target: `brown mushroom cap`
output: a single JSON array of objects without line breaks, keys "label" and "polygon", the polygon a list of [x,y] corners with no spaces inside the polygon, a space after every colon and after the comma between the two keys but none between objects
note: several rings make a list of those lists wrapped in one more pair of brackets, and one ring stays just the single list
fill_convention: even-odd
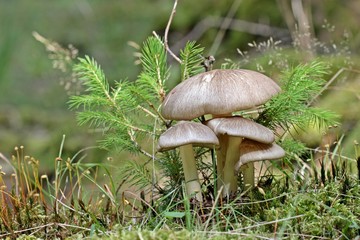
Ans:
[{"label": "brown mushroom cap", "polygon": [[190,120],[206,114],[221,115],[228,114],[236,111],[253,108],[259,105],[263,104],[280,91],[280,87],[270,78],[260,73],[249,70],[232,70],[218,69],[198,74],[184,81],[171,90],[164,100],[161,111],[164,118],[178,120]]},{"label": "brown mushroom cap", "polygon": [[272,160],[281,158],[285,156],[285,151],[278,145],[274,143],[268,144],[261,143],[247,139],[246,139],[241,143],[240,148],[240,159],[236,165],[235,169],[237,169],[237,170],[243,165],[249,162],[260,161],[268,160]]},{"label": "brown mushroom cap", "polygon": [[215,134],[211,129],[204,125],[200,123],[184,121],[181,121],[171,127],[160,136],[158,143],[158,148],[157,146],[158,151],[166,151],[184,145],[191,144],[194,146],[201,146],[211,148],[220,144]]},{"label": "brown mushroom cap", "polygon": [[258,142],[265,143],[270,143],[274,142],[275,138],[273,132],[269,129],[249,119],[237,116],[238,117],[219,118],[215,118],[208,121],[206,125],[214,131],[217,136],[221,134],[225,135],[241,137],[254,140]]}]

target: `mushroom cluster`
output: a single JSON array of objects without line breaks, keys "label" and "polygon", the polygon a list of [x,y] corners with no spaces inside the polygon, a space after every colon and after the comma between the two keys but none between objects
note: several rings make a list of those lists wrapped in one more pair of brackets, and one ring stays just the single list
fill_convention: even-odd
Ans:
[{"label": "mushroom cluster", "polygon": [[[213,132],[217,136],[218,142],[211,142],[211,147],[220,146],[216,149],[217,157],[217,161],[218,187],[223,186],[223,194],[227,196],[237,191],[237,173],[239,169],[250,169],[250,177],[244,177],[244,183],[253,185],[254,182],[252,162],[257,161],[284,157],[284,150],[274,143],[275,139],[274,135],[271,130],[251,120],[240,116],[236,116],[236,112],[254,108],[265,103],[280,91],[280,87],[270,78],[260,73],[249,70],[230,70],[218,69],[198,74],[182,82],[170,91],[164,100],[161,111],[164,118],[171,120],[182,120],[160,136],[159,143],[159,149],[163,148],[160,143],[170,141],[163,139],[173,127],[178,129],[178,125],[190,124],[192,120],[207,115],[210,119],[201,124],[196,122],[196,126],[201,125],[209,130],[201,130]],[[196,190],[187,189],[188,194],[196,194],[196,199],[201,200],[198,187]],[[184,167],[185,181],[187,182],[194,179],[199,180],[193,176],[191,180],[187,179],[187,175],[184,162]],[[181,130],[184,134],[190,134],[193,138],[195,134]],[[182,156],[184,161],[186,156],[190,160],[190,153]]]}]

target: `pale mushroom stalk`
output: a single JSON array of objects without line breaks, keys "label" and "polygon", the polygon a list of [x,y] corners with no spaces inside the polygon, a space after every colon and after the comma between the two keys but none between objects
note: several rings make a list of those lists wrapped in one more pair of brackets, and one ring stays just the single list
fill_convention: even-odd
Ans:
[{"label": "pale mushroom stalk", "polygon": [[232,136],[228,136],[228,144],[226,152],[226,158],[223,170],[223,179],[224,183],[223,194],[227,196],[228,198],[231,193],[235,193],[237,190],[237,175],[235,169],[235,165],[239,160],[240,156],[240,152],[239,147],[241,143],[243,138],[241,137]]},{"label": "pale mushroom stalk", "polygon": [[194,153],[192,144],[188,144],[179,147],[180,155],[181,159],[182,159],[184,175],[185,179],[185,183],[187,194],[190,196],[195,196],[195,197],[199,202],[203,201],[202,197],[201,188],[199,180],[198,175],[195,158],[194,157]]},{"label": "pale mushroom stalk", "polygon": [[223,185],[224,181],[223,179],[224,175],[223,171],[226,158],[226,154],[228,139],[226,135],[220,135],[218,136],[219,140],[219,145],[220,143],[219,149],[216,150],[216,156],[217,162],[216,160],[217,166],[216,164],[217,172],[217,188],[220,189]]},{"label": "pale mushroom stalk", "polygon": [[240,171],[242,172],[243,176],[243,183],[246,189],[250,187],[254,187],[255,185],[255,171],[254,164],[253,162],[249,162],[240,167]]},{"label": "pale mushroom stalk", "polygon": [[[229,189],[229,183],[227,183],[228,185],[226,188],[225,183],[224,176],[228,174],[224,173],[224,168],[226,163],[226,159],[228,146],[229,139],[227,135],[220,135],[218,136],[219,142],[219,149],[216,150],[217,162],[217,189],[219,189],[223,186],[224,186],[223,191],[223,194],[226,194],[228,191],[224,189]],[[227,114],[217,115],[213,114],[212,116],[213,120],[214,118],[231,117],[231,114]],[[230,164],[227,164],[227,168],[230,168]]]}]

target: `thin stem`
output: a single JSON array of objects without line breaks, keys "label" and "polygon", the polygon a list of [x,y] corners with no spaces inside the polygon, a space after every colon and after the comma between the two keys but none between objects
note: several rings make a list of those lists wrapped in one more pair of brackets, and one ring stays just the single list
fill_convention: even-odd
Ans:
[{"label": "thin stem", "polygon": [[133,131],[130,131],[129,129],[128,134],[130,138],[130,139],[133,143],[138,149],[140,152],[141,153],[146,156],[150,158],[151,159],[155,158],[154,154],[151,154],[146,151],[143,149],[142,148],[137,141],[134,135]]},{"label": "thin stem", "polygon": [[210,55],[215,55],[215,54],[219,47],[222,41],[225,34],[225,32],[229,27],[233,19],[232,19],[236,13],[242,0],[237,0],[235,1],[234,1],[231,7],[228,12],[226,17],[222,23],[218,32],[215,39],[210,51]]},{"label": "thin stem", "polygon": [[307,105],[308,106],[310,106],[325,90],[329,88],[329,87],[339,76],[341,74],[345,71],[357,73],[360,73],[360,71],[358,70],[346,68],[342,68],[338,70],[333,76],[323,87],[318,93],[319,94],[315,95]]},{"label": "thin stem", "polygon": [[229,197],[231,193],[235,193],[237,190],[237,180],[235,168],[235,164],[239,161],[240,156],[240,152],[239,147],[242,141],[241,137],[232,136],[228,136],[228,144],[226,154],[226,158],[223,171],[224,181],[224,185],[223,194],[228,197]]},{"label": "thin stem", "polygon": [[[358,73],[359,73],[359,70],[350,69],[346,68],[342,68],[338,70],[333,76],[322,88],[307,104],[308,107],[312,105],[315,100],[327,89],[328,89],[331,84],[345,71],[353,72]],[[288,128],[282,135],[280,138],[282,142],[286,137],[287,137],[290,132],[289,133],[290,128]]]},{"label": "thin stem", "polygon": [[[285,38],[289,36],[289,31],[284,28],[280,28],[260,23],[251,22],[233,18],[234,19],[228,19],[232,21],[231,22],[227,29],[236,32],[242,32],[250,34],[255,35],[266,37],[272,37],[276,39],[281,39]],[[172,47],[173,51],[176,53],[178,53],[182,47],[189,39],[198,40],[208,31],[213,28],[220,28],[221,26],[227,18],[225,17],[208,16],[202,20],[197,23],[184,37],[176,42]]]},{"label": "thin stem", "polygon": [[191,196],[195,194],[195,198],[200,202],[204,201],[203,200],[202,198],[201,187],[199,181],[197,169],[192,144],[188,144],[179,147],[180,151],[180,156],[182,160],[185,179],[185,183],[186,189],[188,195]]},{"label": "thin stem", "polygon": [[[156,109],[154,105],[148,100],[144,98],[142,99],[148,104],[150,108],[154,110],[156,114],[155,116],[155,114],[154,114],[149,110],[139,105],[137,106],[140,108],[144,111],[150,111],[147,113],[152,115],[150,116],[156,117],[156,115],[160,118],[163,122],[166,125],[168,121],[162,116],[158,109]],[[135,95],[136,93],[139,97],[143,97],[138,93],[134,92]]]},{"label": "thin stem", "polygon": [[147,109],[140,105],[136,106],[141,110],[148,114],[149,115],[156,119],[158,117],[156,115]]},{"label": "thin stem", "polygon": [[[149,131],[138,127],[134,126],[131,124],[130,124],[128,119],[124,117],[124,121],[117,120],[114,122],[116,122],[123,125],[127,127],[133,131],[135,131],[142,132],[147,134],[152,135],[152,132]],[[126,121],[128,122],[125,122]]]},{"label": "thin stem", "polygon": [[[217,193],[216,196],[213,206],[207,220],[205,224],[204,230],[206,231],[210,222],[212,219],[211,217],[213,214],[219,201],[221,194],[222,188],[220,188],[218,192],[215,193]],[[218,216],[217,214],[216,216]]]},{"label": "thin stem", "polygon": [[172,11],[167,24],[164,35],[164,45],[166,50],[175,60],[181,64],[182,62],[171,50],[169,47],[168,42],[168,34],[170,29],[171,23],[176,12],[176,9],[178,0],[175,0],[174,3]]},{"label": "thin stem", "polygon": [[11,164],[10,160],[8,159],[0,152],[0,159],[4,160],[7,164],[9,166],[12,168],[13,172],[15,175],[15,192],[18,197],[19,194],[19,185],[18,181],[16,168],[12,165],[14,164]]},{"label": "thin stem", "polygon": [[156,172],[155,163],[156,145],[156,135],[157,119],[154,119],[153,135],[152,138],[152,159],[151,157],[152,163],[152,178],[151,195],[151,199],[154,199],[154,190],[156,183]]}]

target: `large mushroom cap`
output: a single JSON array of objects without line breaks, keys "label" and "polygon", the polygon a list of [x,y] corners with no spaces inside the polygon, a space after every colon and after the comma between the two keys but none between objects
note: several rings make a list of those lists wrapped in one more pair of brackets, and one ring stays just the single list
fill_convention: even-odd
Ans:
[{"label": "large mushroom cap", "polygon": [[230,70],[218,69],[196,75],[186,80],[179,84],[173,89],[169,93],[166,97],[162,106],[162,114],[164,118],[178,120],[190,120],[206,114],[221,115],[228,114],[237,111],[251,108],[263,104],[280,91],[280,87],[270,78],[260,73],[249,70]]},{"label": "large mushroom cap", "polygon": [[261,143],[247,139],[245,139],[240,146],[240,159],[236,165],[235,168],[237,170],[243,165],[249,162],[261,161],[268,160],[272,160],[281,158],[285,156],[285,151],[278,145],[274,143],[268,144]]},{"label": "large mushroom cap", "polygon": [[204,125],[200,123],[184,121],[181,121],[171,127],[160,136],[158,143],[158,151],[166,151],[184,145],[191,144],[194,146],[200,146],[212,148],[215,146],[219,145],[219,141],[215,134],[211,129]]},{"label": "large mushroom cap", "polygon": [[265,143],[270,143],[274,142],[275,138],[273,132],[269,129],[249,119],[244,118],[239,116],[237,117],[219,118],[215,118],[208,121],[206,125],[214,131],[217,136],[221,134],[225,135],[241,137],[254,140],[258,142]]}]

